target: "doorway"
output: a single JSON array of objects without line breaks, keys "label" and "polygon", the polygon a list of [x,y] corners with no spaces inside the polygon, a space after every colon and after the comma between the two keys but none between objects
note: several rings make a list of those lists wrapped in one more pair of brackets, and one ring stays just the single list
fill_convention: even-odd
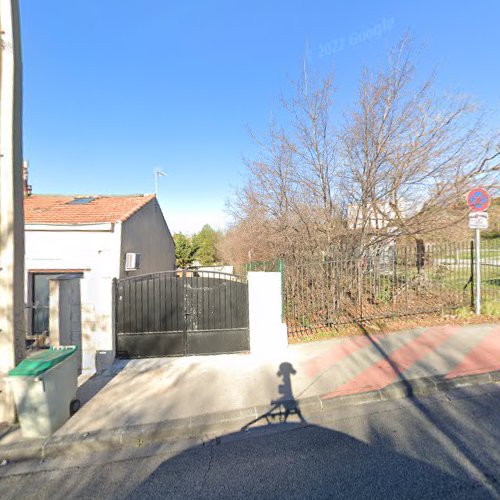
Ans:
[{"label": "doorway", "polygon": [[61,276],[63,274],[75,274],[80,277],[83,277],[83,273],[76,273],[73,271],[60,271],[58,272],[30,272],[31,298],[31,308],[32,312],[31,319],[31,332],[33,336],[38,336],[44,334],[48,336],[50,332],[49,315],[50,317],[49,290],[49,280],[55,277]]}]

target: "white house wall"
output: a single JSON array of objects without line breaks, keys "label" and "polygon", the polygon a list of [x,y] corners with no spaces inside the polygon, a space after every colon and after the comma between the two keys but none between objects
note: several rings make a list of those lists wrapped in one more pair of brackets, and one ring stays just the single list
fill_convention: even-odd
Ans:
[{"label": "white house wall", "polygon": [[108,365],[114,358],[114,340],[112,320],[112,279],[119,276],[120,234],[120,225],[113,226],[108,224],[102,225],[103,231],[95,231],[100,226],[93,226],[91,231],[70,229],[62,230],[61,225],[55,230],[34,230],[35,226],[31,225],[26,231],[26,274],[33,270],[83,270],[83,278],[81,282],[82,317],[82,334],[89,341],[84,343],[93,346],[93,351],[83,352],[83,370],[92,370]]},{"label": "white house wall", "polygon": [[[121,272],[120,277],[128,277],[155,272],[175,269],[175,249],[172,237],[157,200],[152,200],[122,224]],[[125,272],[125,253],[140,253],[140,268],[135,271]]]},{"label": "white house wall", "polygon": [[[82,271],[84,276],[81,280],[82,326],[83,345],[90,347],[83,351],[82,367],[85,372],[107,367],[112,363],[115,354],[113,316],[112,279],[116,278],[175,269],[175,252],[173,240],[157,201],[153,200],[142,208],[123,223],[112,224],[108,223],[76,226],[26,224],[25,236],[26,242],[26,280],[30,271]],[[125,273],[125,255],[128,251],[141,254],[140,270]],[[27,279],[26,286],[26,300],[29,304],[30,287]],[[28,321],[28,333],[31,328],[31,321]]]}]

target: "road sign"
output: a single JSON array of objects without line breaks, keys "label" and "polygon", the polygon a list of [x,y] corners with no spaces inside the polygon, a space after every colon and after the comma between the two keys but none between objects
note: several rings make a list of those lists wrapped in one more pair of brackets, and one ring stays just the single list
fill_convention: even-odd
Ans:
[{"label": "road sign", "polygon": [[470,209],[475,212],[481,212],[487,210],[490,204],[490,196],[484,188],[476,187],[470,191],[467,195],[467,202]]},{"label": "road sign", "polygon": [[473,212],[469,214],[469,229],[488,229],[488,212]]},{"label": "road sign", "polygon": [[484,188],[476,187],[471,190],[467,195],[467,203],[472,213],[469,214],[469,228],[474,230],[474,242],[475,260],[474,264],[475,276],[475,310],[478,315],[481,313],[481,288],[480,235],[480,230],[488,228],[488,214],[484,212],[490,206],[490,196]]}]

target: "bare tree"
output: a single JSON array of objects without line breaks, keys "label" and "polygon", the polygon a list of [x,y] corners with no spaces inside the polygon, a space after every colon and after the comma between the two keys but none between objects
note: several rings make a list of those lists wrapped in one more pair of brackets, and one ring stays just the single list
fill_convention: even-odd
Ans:
[{"label": "bare tree", "polygon": [[[287,254],[315,254],[331,246],[342,223],[340,210],[332,195],[338,168],[336,157],[336,136],[330,117],[333,101],[333,85],[330,77],[319,82],[311,82],[305,70],[303,76],[295,86],[296,94],[291,100],[283,100],[283,108],[287,115],[287,127],[279,127],[272,122],[266,137],[262,139],[252,134],[261,152],[258,158],[248,162],[249,182],[237,195],[230,206],[236,222],[249,231],[248,224],[243,225],[243,221],[254,220],[258,227],[251,228],[254,235],[252,248],[254,253],[262,250],[262,241],[265,240],[265,252],[274,251],[274,255]],[[260,250],[255,249],[260,244]]]},{"label": "bare tree", "polygon": [[498,181],[498,167],[492,164],[500,155],[498,136],[488,140],[484,139],[482,114],[467,98],[459,96],[436,96],[434,92],[434,76],[419,84],[415,83],[414,68],[411,62],[412,48],[410,39],[406,36],[390,54],[387,66],[378,72],[364,71],[360,87],[358,102],[348,117],[342,133],[343,166],[341,180],[343,191],[349,195],[350,220],[348,225],[357,232],[359,247],[390,238],[425,234],[456,222],[443,215],[452,213],[448,209],[458,202],[475,182],[491,185]]},{"label": "bare tree", "polygon": [[[412,46],[410,38],[405,36],[389,55],[387,64],[378,71],[363,70],[357,101],[342,123],[336,126],[333,121],[334,89],[332,77],[311,79],[306,70],[296,84],[294,98],[282,101],[286,118],[281,127],[273,122],[264,138],[253,136],[260,150],[258,157],[248,162],[248,181],[231,202],[230,209],[234,217],[234,226],[229,232],[226,254],[263,259],[284,255],[297,257],[325,255],[348,249],[360,256],[369,246],[405,238],[421,238],[423,234],[450,226],[465,216],[465,210],[456,210],[457,203],[474,183],[490,186],[498,185],[500,150],[498,137],[486,134],[481,110],[464,96],[436,95],[433,75],[421,83],[416,80],[412,57]],[[342,203],[332,193],[343,192]]]}]

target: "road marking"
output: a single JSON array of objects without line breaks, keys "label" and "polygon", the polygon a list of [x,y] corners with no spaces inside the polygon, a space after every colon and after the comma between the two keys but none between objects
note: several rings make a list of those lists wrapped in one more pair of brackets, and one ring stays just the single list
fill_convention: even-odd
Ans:
[{"label": "road marking", "polygon": [[[308,377],[315,377],[321,372],[331,367],[336,363],[358,351],[364,348],[378,344],[379,340],[387,336],[387,334],[381,335],[359,336],[344,340],[326,352],[309,360],[305,367],[305,372]],[[419,333],[418,336],[422,335],[425,331]]]},{"label": "road marking", "polygon": [[314,358],[308,362],[305,368],[306,374],[310,377],[315,377],[322,371],[330,367],[335,363],[361,349],[371,344],[371,341],[366,337],[357,337],[352,339],[347,339],[336,345],[328,351]]},{"label": "road marking", "polygon": [[500,370],[500,328],[495,328],[488,334],[472,349],[467,353],[462,361],[452,370],[447,374],[445,378],[449,379],[464,375],[484,373],[491,371]]},{"label": "road marking", "polygon": [[[440,327],[430,328],[417,338],[390,354],[386,354],[387,358],[380,361],[372,365],[363,371],[357,376],[343,384],[333,391],[322,397],[322,399],[329,399],[337,396],[353,394],[374,390],[381,389],[401,378],[400,375],[406,370],[433,351],[439,346],[445,342],[461,328],[457,326],[444,326]],[[379,342],[374,339],[381,349],[383,349]]]}]

